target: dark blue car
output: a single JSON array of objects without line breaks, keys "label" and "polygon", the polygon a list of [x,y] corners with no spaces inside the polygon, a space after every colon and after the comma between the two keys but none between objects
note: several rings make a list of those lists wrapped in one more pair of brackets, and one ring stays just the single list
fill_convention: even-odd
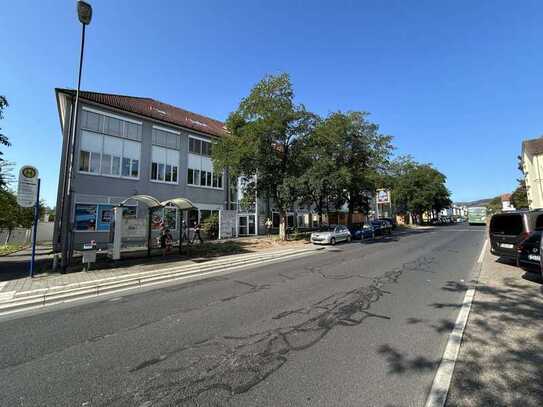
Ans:
[{"label": "dark blue car", "polygon": [[370,225],[356,224],[354,224],[348,228],[351,233],[352,239],[355,240],[373,239],[375,236],[375,232],[372,226]]}]

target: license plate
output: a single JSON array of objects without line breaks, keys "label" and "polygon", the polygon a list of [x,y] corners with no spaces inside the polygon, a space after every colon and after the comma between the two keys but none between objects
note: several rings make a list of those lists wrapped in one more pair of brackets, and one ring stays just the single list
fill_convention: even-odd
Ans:
[{"label": "license plate", "polygon": [[529,254],[528,257],[529,260],[536,261],[540,261],[540,255]]},{"label": "license plate", "polygon": [[502,243],[501,242],[500,247],[504,248],[513,249],[514,247],[514,245],[512,244],[506,243]]}]

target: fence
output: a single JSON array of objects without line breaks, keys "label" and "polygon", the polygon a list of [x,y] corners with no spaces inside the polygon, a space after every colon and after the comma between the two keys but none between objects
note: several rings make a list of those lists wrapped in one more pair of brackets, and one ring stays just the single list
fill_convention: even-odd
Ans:
[{"label": "fence", "polygon": [[[11,244],[30,244],[32,236],[32,228],[16,228],[12,229],[11,233],[6,229],[0,229],[0,245]],[[37,237],[37,242],[51,242],[53,237],[54,222],[40,222],[38,226]]]}]

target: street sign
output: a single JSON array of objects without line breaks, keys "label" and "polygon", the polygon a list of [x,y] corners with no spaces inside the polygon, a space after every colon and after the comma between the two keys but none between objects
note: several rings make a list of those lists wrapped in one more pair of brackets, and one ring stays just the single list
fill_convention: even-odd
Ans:
[{"label": "street sign", "polygon": [[390,192],[389,190],[379,189],[381,190],[377,190],[377,203],[380,204],[386,204],[390,203]]},{"label": "street sign", "polygon": [[38,171],[35,167],[31,166],[23,166],[20,170],[19,175],[17,193],[17,203],[22,207],[33,207],[36,203],[37,196],[38,192]]}]

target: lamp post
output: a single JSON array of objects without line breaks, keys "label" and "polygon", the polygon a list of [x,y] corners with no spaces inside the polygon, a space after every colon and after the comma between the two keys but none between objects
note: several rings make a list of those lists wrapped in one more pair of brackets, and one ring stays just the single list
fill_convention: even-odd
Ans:
[{"label": "lamp post", "polygon": [[67,150],[68,154],[67,158],[68,166],[65,175],[65,182],[62,212],[62,270],[65,271],[70,262],[73,252],[71,235],[72,231],[71,225],[71,215],[72,187],[73,169],[75,150],[75,141],[77,126],[79,98],[84,53],[85,33],[86,26],[90,24],[92,17],[92,8],[90,4],[84,1],[77,1],[77,10],[78,18],[82,26],[78,79],[76,94],[71,125],[71,132]]}]

